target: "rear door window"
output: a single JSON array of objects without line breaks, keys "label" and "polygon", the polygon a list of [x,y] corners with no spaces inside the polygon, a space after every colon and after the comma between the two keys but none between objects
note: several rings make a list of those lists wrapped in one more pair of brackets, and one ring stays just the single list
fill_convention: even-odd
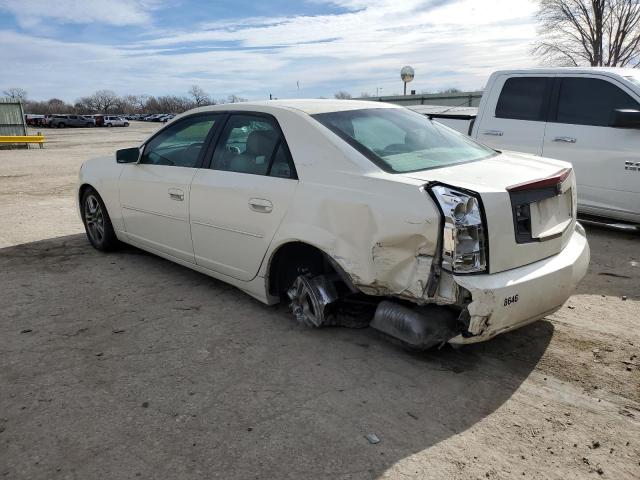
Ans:
[{"label": "rear door window", "polygon": [[515,77],[507,79],[500,94],[497,104],[495,114],[496,118],[501,118],[534,121],[546,121],[552,78],[548,77]]},{"label": "rear door window", "polygon": [[569,78],[561,79],[556,122],[558,123],[597,126],[609,126],[615,109],[640,109],[640,105],[629,95],[617,86],[605,80],[593,78]]},{"label": "rear door window", "polygon": [[221,135],[214,157],[212,168],[218,170],[258,175],[276,176],[282,178],[296,178],[295,170],[285,142],[276,123],[272,118],[248,114],[235,114],[230,116]]}]

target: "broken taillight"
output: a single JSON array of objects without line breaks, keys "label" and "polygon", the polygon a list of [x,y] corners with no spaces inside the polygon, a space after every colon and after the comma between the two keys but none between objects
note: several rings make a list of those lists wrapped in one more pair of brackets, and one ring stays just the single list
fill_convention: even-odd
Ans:
[{"label": "broken taillight", "polygon": [[429,188],[432,196],[437,202],[443,217],[442,248],[442,268],[455,273],[474,273],[486,271],[487,267],[487,242],[480,199],[477,193],[459,189],[436,183]]}]

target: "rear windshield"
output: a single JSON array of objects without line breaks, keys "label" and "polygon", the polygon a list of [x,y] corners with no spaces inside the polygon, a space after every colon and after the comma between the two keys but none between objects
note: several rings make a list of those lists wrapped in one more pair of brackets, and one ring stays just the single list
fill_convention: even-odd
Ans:
[{"label": "rear windshield", "polygon": [[357,110],[333,112],[313,115],[315,119],[330,129],[385,171],[393,173],[403,173],[442,167],[484,159],[497,154],[494,150],[479,144],[467,137],[419,114],[403,108],[370,108]]}]

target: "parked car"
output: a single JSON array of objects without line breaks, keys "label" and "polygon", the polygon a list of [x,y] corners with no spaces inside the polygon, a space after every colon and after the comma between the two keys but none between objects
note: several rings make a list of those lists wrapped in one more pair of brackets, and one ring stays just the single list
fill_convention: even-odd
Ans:
[{"label": "parked car", "polygon": [[35,127],[40,126],[44,126],[45,115],[29,114],[25,114],[25,121],[28,126],[32,126]]},{"label": "parked car", "polygon": [[498,152],[403,107],[372,102],[337,100],[289,100],[213,106],[184,114],[148,138],[141,146],[119,150],[114,155],[86,161],[80,169],[77,196],[79,211],[92,246],[108,252],[124,241],[235,286],[269,305],[289,298],[294,316],[302,323],[311,326],[367,324],[417,349],[447,342],[459,344],[478,342],[535,321],[560,308],[588,269],[589,249],[584,230],[576,220],[576,182],[570,163],[530,155]]},{"label": "parked car", "polygon": [[121,117],[117,116],[104,116],[104,126],[109,127],[127,127],[129,126],[129,122]]},{"label": "parked car", "polygon": [[95,114],[91,116],[94,120],[97,127],[103,127],[104,125],[104,123],[105,115],[99,114]]},{"label": "parked car", "polygon": [[54,128],[77,127],[95,127],[95,121],[89,117],[85,117],[81,115],[53,115],[49,121],[49,126]]},{"label": "parked car", "polygon": [[440,114],[432,111],[433,107],[410,107],[418,111],[422,111],[496,149],[518,151],[555,158],[571,162],[576,173],[578,188],[578,209],[580,213],[640,224],[640,82],[640,72],[636,69],[610,68],[554,68],[547,69],[499,71],[491,75],[477,111],[468,116],[469,121],[451,111]]}]

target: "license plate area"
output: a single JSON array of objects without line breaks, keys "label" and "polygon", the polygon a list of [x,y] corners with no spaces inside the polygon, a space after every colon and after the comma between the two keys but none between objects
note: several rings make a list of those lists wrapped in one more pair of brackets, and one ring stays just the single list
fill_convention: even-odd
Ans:
[{"label": "license plate area", "polygon": [[548,240],[560,236],[570,224],[572,220],[572,191],[569,187],[569,189],[553,197],[546,198],[530,205],[531,229],[531,237],[540,241]]},{"label": "license plate area", "polygon": [[573,219],[573,192],[569,185],[563,189],[561,184],[555,186],[536,189],[509,192],[512,208],[514,223],[515,238],[517,244],[546,241],[559,236],[569,227]]}]

